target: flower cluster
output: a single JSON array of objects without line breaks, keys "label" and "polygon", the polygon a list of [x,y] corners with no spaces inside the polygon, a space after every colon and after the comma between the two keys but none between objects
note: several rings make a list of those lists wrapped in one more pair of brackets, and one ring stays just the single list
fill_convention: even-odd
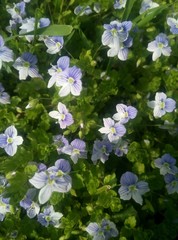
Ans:
[{"label": "flower cluster", "polygon": [[113,237],[117,237],[119,233],[115,225],[112,221],[105,219],[104,218],[101,222],[101,224],[95,223],[97,222],[92,222],[86,227],[86,231],[93,237],[93,240],[108,240]]},{"label": "flower cluster", "polygon": [[38,197],[39,203],[42,204],[46,203],[50,198],[53,192],[65,193],[69,191],[71,188],[72,184],[72,180],[70,176],[69,175],[71,168],[69,162],[63,159],[60,159],[56,161],[54,166],[48,168],[36,173],[35,174],[29,181],[36,189],[40,189]]},{"label": "flower cluster", "polygon": [[164,176],[164,179],[166,184],[166,188],[168,192],[168,194],[178,193],[178,169],[176,165],[176,159],[174,158],[169,154],[165,154],[160,158],[156,159],[154,162],[155,166],[160,169],[160,174]]},{"label": "flower cluster", "polygon": [[133,22],[129,21],[120,22],[116,20],[111,22],[109,23],[111,24],[104,24],[104,28],[105,30],[102,36],[102,43],[104,46],[108,46],[110,48],[107,53],[107,56],[110,57],[118,56],[119,59],[123,61],[127,60],[128,56],[128,47],[129,49],[132,45],[132,39],[129,35],[129,31],[130,31],[132,27],[132,23]]}]

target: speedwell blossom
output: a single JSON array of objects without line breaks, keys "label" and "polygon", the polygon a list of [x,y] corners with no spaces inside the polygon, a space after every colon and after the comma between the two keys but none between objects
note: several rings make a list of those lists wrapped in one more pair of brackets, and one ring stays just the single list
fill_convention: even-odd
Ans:
[{"label": "speedwell blossom", "polygon": [[93,237],[93,240],[108,240],[113,237],[117,237],[119,233],[117,229],[115,224],[111,221],[106,219],[103,219],[101,223],[102,224],[95,223],[97,222],[92,222],[87,226],[85,230]]},{"label": "speedwell blossom", "polygon": [[149,107],[153,108],[154,109],[153,113],[154,117],[158,117],[157,118],[161,117],[167,113],[165,112],[171,112],[176,108],[176,104],[175,100],[171,99],[172,98],[167,98],[166,94],[162,92],[157,92],[155,96],[155,100],[154,101],[150,101],[147,103]]},{"label": "speedwell blossom", "polygon": [[116,20],[111,22],[109,23],[111,24],[104,24],[104,28],[105,30],[102,36],[102,44],[105,45],[113,44],[114,41],[122,42],[126,41],[129,35],[129,32],[132,26],[132,22],[130,21],[128,21],[120,22]]},{"label": "speedwell blossom", "polygon": [[126,133],[126,129],[125,129],[124,125],[123,125],[119,123],[115,123],[113,119],[109,118],[105,118],[103,119],[104,127],[103,127],[98,130],[102,133],[107,135],[110,142],[116,142]]},{"label": "speedwell blossom", "polygon": [[55,54],[59,52],[60,52],[61,48],[62,49],[64,42],[63,37],[59,36],[55,36],[51,37],[48,37],[44,39],[44,42],[48,49],[47,48],[47,53],[51,54]]},{"label": "speedwell blossom", "polygon": [[0,103],[5,104],[9,104],[10,102],[10,97],[8,93],[3,91],[5,90],[1,83],[0,84]]},{"label": "speedwell blossom", "polygon": [[113,119],[116,121],[117,121],[122,124],[123,124],[127,123],[130,119],[134,119],[136,117],[137,113],[138,112],[136,108],[131,106],[127,106],[124,104],[117,104],[116,107],[117,113],[113,115]]},{"label": "speedwell blossom", "polygon": [[166,182],[166,187],[168,194],[178,193],[178,175],[177,177],[178,172],[177,174],[167,174],[164,176],[165,184]]},{"label": "speedwell blossom", "polygon": [[24,208],[27,212],[27,216],[31,219],[35,217],[35,216],[39,214],[40,210],[39,204],[33,201],[28,197],[26,196],[25,198],[20,201],[20,206]]},{"label": "speedwell blossom", "polygon": [[13,156],[17,151],[17,146],[22,144],[23,142],[23,138],[21,136],[17,136],[17,131],[15,127],[13,126],[8,127],[5,131],[4,134],[0,134],[0,147],[4,149],[8,155]]},{"label": "speedwell blossom", "polygon": [[38,221],[42,226],[49,227],[47,226],[52,225],[57,228],[61,225],[60,224],[59,220],[62,218],[63,214],[58,212],[55,212],[53,206],[51,205],[46,207],[45,207],[42,213],[38,214]]},{"label": "speedwell blossom", "polygon": [[68,126],[70,126],[74,121],[72,116],[69,112],[65,105],[60,102],[58,104],[58,111],[53,111],[49,112],[49,116],[58,120],[58,122],[61,128],[64,129]]},{"label": "speedwell blossom", "polygon": [[131,172],[126,172],[121,176],[120,180],[121,186],[118,191],[121,199],[126,200],[130,200],[131,198],[141,205],[142,205],[143,199],[142,200],[142,195],[149,191],[148,183],[144,181],[138,181],[138,176]]},{"label": "speedwell blossom", "polygon": [[152,9],[159,6],[160,5],[156,3],[151,0],[143,0],[141,6],[141,8],[139,12],[141,14],[148,10],[148,9]]},{"label": "speedwell blossom", "polygon": [[87,157],[86,144],[83,140],[79,139],[74,139],[76,140],[73,140],[70,144],[63,147],[62,152],[66,154],[70,155],[70,156],[72,160],[75,164],[77,163],[79,158],[81,158],[86,159]]},{"label": "speedwell blossom", "polygon": [[62,135],[57,135],[53,136],[53,138],[55,147],[56,146],[58,154],[60,155],[62,153],[63,147],[67,146],[68,144],[69,146],[69,143],[67,139]]},{"label": "speedwell blossom", "polygon": [[170,56],[171,51],[172,51],[169,45],[168,39],[166,35],[163,33],[161,33],[157,36],[156,36],[155,40],[149,43],[147,49],[148,51],[153,52],[152,59],[154,61],[158,59],[161,55],[168,56]]},{"label": "speedwell blossom", "polygon": [[28,52],[24,52],[21,57],[18,57],[13,65],[13,67],[19,71],[19,79],[22,80],[27,80],[25,79],[29,76],[33,78],[37,77],[41,78],[41,76],[38,72],[38,69],[36,65],[37,63],[37,57],[34,55]]},{"label": "speedwell blossom", "polygon": [[99,140],[95,140],[93,147],[93,149],[91,159],[95,165],[98,159],[99,160],[103,163],[104,163],[108,160],[109,156],[112,151],[112,144],[106,139],[105,139],[101,141]]},{"label": "speedwell blossom", "polygon": [[1,195],[0,198],[0,221],[3,221],[5,217],[6,213],[8,213],[12,212],[12,208],[10,204],[9,205],[10,198],[3,198]]},{"label": "speedwell blossom", "polygon": [[115,144],[113,144],[113,148],[115,155],[119,156],[117,157],[122,157],[123,155],[128,153],[128,142],[121,139],[119,139],[119,141]]},{"label": "speedwell blossom", "polygon": [[178,171],[177,167],[175,166],[176,162],[176,159],[174,158],[169,154],[165,154],[160,158],[156,159],[154,162],[156,167],[160,169],[160,173],[161,175],[165,175],[169,173],[169,174],[173,174]]},{"label": "speedwell blossom", "polygon": [[176,34],[178,34],[178,19],[173,18],[169,17],[168,19],[167,17],[167,23],[170,27],[170,29],[171,33]]},{"label": "speedwell blossom", "polygon": [[74,14],[81,16],[86,15],[88,15],[92,13],[92,8],[91,10],[90,6],[85,6],[87,7],[79,5],[74,9]]},{"label": "speedwell blossom", "polygon": [[55,162],[55,166],[49,167],[47,170],[38,172],[28,181],[37,189],[40,189],[38,197],[39,203],[42,204],[46,203],[50,198],[53,192],[57,192],[62,193],[68,192],[71,188],[72,178],[68,175],[71,169],[69,162],[63,159],[60,159]]},{"label": "speedwell blossom", "polygon": [[67,56],[62,56],[64,57],[60,57],[57,62],[57,65],[52,65],[52,66],[48,71],[48,72],[51,76],[51,77],[48,83],[47,87],[49,88],[53,86],[56,82],[60,81],[60,77],[63,71],[67,70],[69,67],[70,62],[70,58]]},{"label": "speedwell blossom", "polygon": [[5,62],[9,62],[13,61],[13,51],[7,47],[5,46],[4,45],[4,40],[2,36],[0,34],[0,70],[2,67],[2,63]]},{"label": "speedwell blossom", "polygon": [[62,97],[66,96],[71,93],[71,94],[75,96],[79,96],[82,89],[82,84],[81,80],[82,74],[81,69],[75,66],[68,68],[66,71],[62,72],[60,77],[60,81],[58,81],[57,80],[56,85],[62,88],[60,89],[59,93],[59,96]]},{"label": "speedwell blossom", "polygon": [[120,9],[125,8],[127,1],[128,0],[115,0],[114,7],[114,9]]},{"label": "speedwell blossom", "polygon": [[22,22],[22,18],[24,17],[26,13],[25,12],[25,2],[22,1],[18,3],[17,4],[13,3],[13,7],[10,7],[8,4],[6,7],[7,12],[11,15],[12,19],[17,23],[21,23]]}]

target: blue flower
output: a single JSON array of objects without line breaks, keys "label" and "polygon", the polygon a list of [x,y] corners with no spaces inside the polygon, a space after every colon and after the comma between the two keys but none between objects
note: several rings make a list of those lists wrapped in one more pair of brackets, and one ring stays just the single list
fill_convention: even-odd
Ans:
[{"label": "blue flower", "polygon": [[122,124],[123,124],[127,123],[130,119],[134,119],[136,117],[137,113],[138,112],[136,108],[131,106],[127,106],[124,104],[117,104],[116,107],[117,113],[113,115],[113,119],[116,121],[117,121]]},{"label": "blue flower", "polygon": [[72,125],[74,121],[72,116],[68,111],[68,110],[65,105],[60,102],[58,104],[58,111],[53,111],[49,112],[49,116],[53,118],[57,119],[60,126],[60,128],[64,129],[68,126]]},{"label": "blue flower", "polygon": [[62,218],[63,214],[58,212],[55,212],[53,206],[51,205],[52,206],[45,207],[43,213],[38,214],[38,221],[42,226],[49,227],[47,226],[52,225],[57,228],[61,225],[60,224],[59,220]]},{"label": "blue flower", "polygon": [[35,217],[35,216],[39,214],[40,210],[40,208],[38,204],[30,199],[30,198],[26,196],[25,198],[20,201],[20,206],[24,208],[27,212],[27,216],[31,219]]},{"label": "blue flower", "polygon": [[162,92],[157,92],[155,96],[155,100],[154,101],[150,101],[146,104],[151,108],[155,108],[154,109],[153,113],[154,117],[159,118],[166,114],[166,112],[171,112],[176,108],[176,104],[175,100],[171,99],[172,98],[167,98],[166,94]]},{"label": "blue flower", "polygon": [[176,173],[176,175],[170,174],[166,174],[164,177],[164,179],[166,183],[166,188],[168,192],[168,194],[178,193],[178,178]]},{"label": "blue flower", "polygon": [[71,159],[75,164],[77,163],[79,158],[81,158],[86,159],[87,157],[86,145],[84,141],[80,139],[76,139],[74,140],[69,144],[71,145],[67,145],[63,147],[62,152],[66,154],[70,155]]},{"label": "blue flower", "polygon": [[71,94],[75,96],[79,96],[82,89],[82,84],[81,80],[82,74],[81,69],[76,67],[77,66],[72,66],[74,67],[69,68],[65,71],[61,73],[60,77],[60,81],[58,81],[56,82],[56,86],[62,87],[61,88],[59,92],[59,96],[62,97],[66,96],[71,93]]},{"label": "blue flower", "polygon": [[104,134],[106,134],[110,142],[116,142],[126,133],[126,129],[125,129],[124,125],[120,124],[121,123],[116,123],[110,118],[105,118],[103,119],[104,127],[100,128],[99,131]]},{"label": "blue flower", "polygon": [[171,33],[176,34],[178,34],[178,19],[172,18],[168,17],[170,18],[167,18],[167,23],[170,27],[170,29]]},{"label": "blue flower", "polygon": [[5,104],[9,104],[10,102],[10,97],[8,93],[3,91],[5,90],[1,83],[0,84],[0,103]]},{"label": "blue flower", "polygon": [[8,4],[6,7],[7,11],[11,16],[13,20],[17,23],[21,23],[22,21],[22,19],[25,15],[26,14],[25,9],[25,2],[22,1],[22,2],[15,4],[14,2],[13,5],[14,5],[12,9]]},{"label": "blue flower", "polygon": [[117,237],[118,235],[118,231],[114,223],[109,220],[105,219],[103,219],[101,223],[102,224],[99,224],[95,222],[90,223],[86,228],[86,230],[93,238],[93,240],[107,240],[113,237]]},{"label": "blue flower", "polygon": [[170,154],[165,154],[160,158],[159,158],[154,161],[156,167],[160,169],[160,173],[161,175],[165,175],[169,173],[170,174],[174,174],[178,170],[176,166],[175,167],[176,161],[175,157],[174,159]]},{"label": "blue flower", "polygon": [[64,42],[63,37],[57,36],[52,36],[54,37],[49,37],[45,38],[44,42],[48,49],[47,48],[47,53],[51,54],[55,54],[59,52],[60,52],[60,51],[63,47]]},{"label": "blue flower", "polygon": [[4,149],[8,155],[12,156],[15,155],[15,154],[17,150],[17,146],[21,145],[23,142],[23,138],[21,136],[17,136],[17,131],[15,127],[13,126],[8,127],[5,131],[4,134],[0,134],[0,147]]},{"label": "blue flower", "polygon": [[86,7],[79,5],[74,9],[74,14],[81,16],[86,15],[90,15],[92,12],[92,8],[91,10],[90,6],[86,6]]},{"label": "blue flower", "polygon": [[98,159],[103,163],[104,163],[108,160],[109,156],[112,151],[112,145],[108,140],[104,140],[100,141],[101,140],[95,140],[93,147],[93,149],[91,159],[95,165]]},{"label": "blue flower", "polygon": [[137,175],[136,175],[131,172],[127,172],[123,174],[122,175],[120,180],[121,186],[118,191],[121,199],[125,200],[129,200],[132,198],[133,198],[135,202],[139,203],[141,206],[143,202],[142,195],[149,191],[148,183],[144,181],[138,181],[138,179]]},{"label": "blue flower", "polygon": [[34,55],[28,52],[24,52],[21,57],[17,58],[14,64],[13,63],[13,67],[19,71],[19,79],[22,80],[26,80],[28,76],[32,77],[33,78],[41,78],[41,76],[38,72],[38,69],[36,65],[37,63],[37,57]]},{"label": "blue flower", "polygon": [[129,32],[132,26],[132,22],[130,21],[128,21],[120,22],[116,20],[111,22],[109,23],[111,24],[104,24],[104,28],[106,29],[103,34],[102,37],[102,44],[105,45],[114,44],[114,41],[119,43],[122,42],[126,41],[129,35]]},{"label": "blue flower", "polygon": [[156,3],[151,0],[143,0],[142,5],[141,3],[141,8],[139,12],[141,14],[148,10],[148,9],[152,9],[159,6],[160,5]]},{"label": "blue flower", "polygon": [[149,43],[147,49],[148,51],[153,52],[152,59],[154,61],[156,60],[162,55],[166,56],[170,56],[171,51],[172,51],[169,45],[167,36],[165,34],[161,33],[155,38],[155,40]]},{"label": "blue flower", "polygon": [[0,197],[0,221],[3,221],[6,215],[6,213],[11,213],[12,211],[12,206],[9,204],[10,198],[3,198],[1,195]]},{"label": "blue flower", "polygon": [[118,9],[125,8],[127,1],[128,0],[115,0],[114,7],[114,9]]},{"label": "blue flower", "polygon": [[36,189],[40,189],[38,197],[40,205],[41,204],[43,204],[47,202],[50,198],[53,192],[57,192],[62,193],[68,192],[71,188],[71,184],[72,182],[71,177],[67,174],[70,172],[71,168],[69,162],[63,159],[60,159],[55,162],[55,166],[53,166],[44,171],[37,172],[29,181]]},{"label": "blue flower", "polygon": [[57,136],[53,136],[54,143],[57,148],[58,155],[59,153],[60,155],[63,151],[62,152],[63,147],[67,146],[68,144],[69,146],[69,143],[67,139],[62,135],[55,135]]},{"label": "blue flower", "polygon": [[9,47],[4,46],[4,41],[2,36],[0,34],[0,70],[2,67],[2,63],[5,62],[9,62],[13,61],[13,51],[8,48]]},{"label": "blue flower", "polygon": [[60,81],[60,79],[62,72],[68,69],[69,68],[70,60],[68,56],[62,56],[64,57],[60,57],[57,62],[57,65],[52,65],[52,68],[49,69],[48,72],[51,76],[50,81],[49,79],[48,85],[47,87],[49,88],[53,86],[56,82]]},{"label": "blue flower", "polygon": [[119,156],[117,157],[122,157],[123,155],[128,153],[128,142],[121,139],[115,144],[113,144],[113,148],[115,155]]}]

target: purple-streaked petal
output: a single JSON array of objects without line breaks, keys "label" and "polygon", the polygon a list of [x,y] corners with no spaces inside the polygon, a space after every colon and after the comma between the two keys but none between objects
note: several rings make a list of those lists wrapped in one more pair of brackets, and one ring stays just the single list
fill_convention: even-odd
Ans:
[{"label": "purple-streaked petal", "polygon": [[13,156],[14,156],[17,151],[17,145],[13,143],[12,144],[8,144],[8,145],[4,147],[4,149],[8,155]]},{"label": "purple-streaked petal", "polygon": [[0,147],[3,148],[7,145],[7,136],[4,134],[0,134]]},{"label": "purple-streaked petal", "polygon": [[128,188],[129,187],[124,186],[121,186],[118,191],[119,194],[121,199],[126,200],[130,200],[132,196],[131,197],[131,193]]},{"label": "purple-streaked petal", "polygon": [[38,172],[40,173],[35,173],[35,174],[29,181],[35,188],[40,189],[46,185],[48,178],[46,173],[44,172]]},{"label": "purple-streaked petal", "polygon": [[138,179],[137,175],[136,175],[131,172],[127,172],[129,171],[125,172],[124,175],[123,173],[120,179],[120,181],[121,185],[126,186],[128,186],[136,184],[136,183],[138,180]]},{"label": "purple-streaked petal", "polygon": [[71,59],[67,56],[62,56],[64,57],[60,57],[57,62],[58,69],[59,68],[61,68],[63,71],[67,68],[69,68],[70,60]]},{"label": "purple-streaked petal", "polygon": [[13,138],[17,136],[17,131],[15,127],[13,126],[11,126],[7,128],[4,133],[6,134],[4,135],[6,135]]},{"label": "purple-streaked petal", "polygon": [[72,95],[77,96],[79,96],[82,89],[82,82],[79,80],[75,82],[71,87],[71,91]]},{"label": "purple-streaked petal", "polygon": [[140,194],[142,195],[149,191],[150,191],[149,187],[147,182],[143,181],[138,181],[140,182],[137,182],[136,186],[139,191]]},{"label": "purple-streaked petal", "polygon": [[91,223],[87,226],[85,230],[92,236],[95,236],[99,230],[100,229],[97,223],[96,222],[92,222],[94,223]]},{"label": "purple-streaked petal", "polygon": [[69,173],[71,171],[71,167],[68,161],[67,161],[63,159],[59,159],[55,162],[55,166],[64,173]]},{"label": "purple-streaked petal", "polygon": [[131,106],[128,106],[127,111],[130,119],[134,119],[136,116],[138,111],[137,110],[137,109]]},{"label": "purple-streaked petal", "polygon": [[82,140],[78,139],[76,139],[72,141],[71,144],[72,147],[78,149],[82,151],[83,149],[84,151],[86,147],[86,143]]},{"label": "purple-streaked petal", "polygon": [[118,53],[118,58],[123,61],[127,60],[128,56],[128,48],[121,48]]}]

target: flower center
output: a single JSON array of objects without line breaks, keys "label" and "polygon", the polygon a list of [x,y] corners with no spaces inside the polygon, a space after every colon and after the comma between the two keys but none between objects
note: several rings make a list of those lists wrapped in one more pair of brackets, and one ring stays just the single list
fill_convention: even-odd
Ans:
[{"label": "flower center", "polygon": [[118,32],[114,27],[111,31],[111,33],[113,36],[117,36],[117,32]]},{"label": "flower center", "polygon": [[57,70],[57,74],[58,73],[62,72],[62,69],[61,68],[57,68],[56,72]]},{"label": "flower center", "polygon": [[160,42],[159,41],[158,46],[159,48],[163,48],[164,46],[164,44]]},{"label": "flower center", "polygon": [[137,189],[135,185],[130,185],[129,188],[130,191],[136,191]]},{"label": "flower center", "polygon": [[73,153],[76,154],[80,154],[80,150],[75,148],[74,150],[73,148]]},{"label": "flower center", "polygon": [[62,48],[61,43],[59,42],[56,43],[57,48],[60,48],[58,49]]},{"label": "flower center", "polygon": [[101,153],[106,153],[106,146],[102,146],[101,151],[103,152]]},{"label": "flower center", "polygon": [[165,102],[164,101],[160,101],[160,109],[162,109],[162,111],[165,107]]},{"label": "flower center", "polygon": [[13,143],[13,138],[9,137],[7,139],[7,143],[9,144]]},{"label": "flower center", "polygon": [[75,80],[71,77],[69,77],[68,80],[69,83],[72,84],[73,84]]},{"label": "flower center", "polygon": [[60,114],[60,116],[61,120],[65,120],[65,114]]},{"label": "flower center", "polygon": [[29,68],[30,67],[30,63],[25,61],[23,64],[23,66]]},{"label": "flower center", "polygon": [[62,177],[64,174],[60,169],[57,173],[57,177]]},{"label": "flower center", "polygon": [[116,129],[113,127],[111,127],[110,130],[111,133],[114,134],[116,133]]}]

